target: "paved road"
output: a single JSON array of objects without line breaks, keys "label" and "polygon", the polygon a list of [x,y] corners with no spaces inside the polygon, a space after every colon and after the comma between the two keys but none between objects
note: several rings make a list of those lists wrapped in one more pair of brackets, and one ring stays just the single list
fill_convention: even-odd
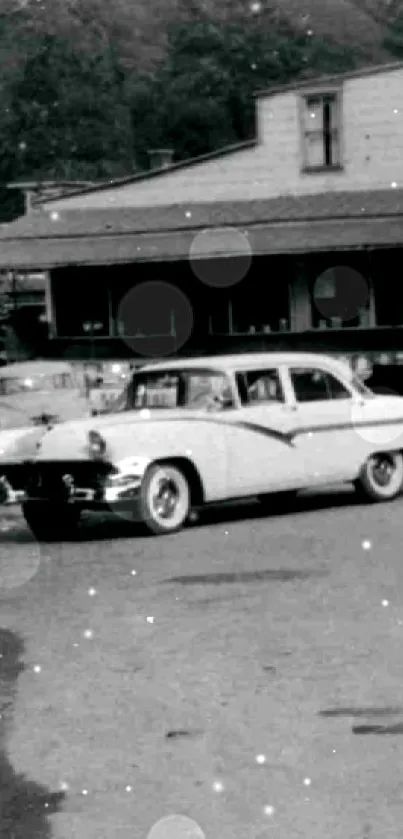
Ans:
[{"label": "paved road", "polygon": [[[348,492],[301,499],[288,514],[265,517],[254,506],[216,512],[200,525],[168,538],[142,538],[126,527],[112,529],[108,522],[87,524],[81,543],[38,548],[18,519],[4,520],[0,534],[0,646],[6,644],[12,691],[0,667],[0,695],[12,697],[0,721],[8,793],[28,785],[36,801],[36,834],[22,821],[15,839],[146,839],[153,824],[172,813],[194,818],[208,839],[295,839],[385,839],[401,837],[403,818],[401,740],[397,735],[403,732],[403,503],[361,507]],[[38,820],[46,795],[50,807]],[[8,806],[9,829],[14,817]]]}]

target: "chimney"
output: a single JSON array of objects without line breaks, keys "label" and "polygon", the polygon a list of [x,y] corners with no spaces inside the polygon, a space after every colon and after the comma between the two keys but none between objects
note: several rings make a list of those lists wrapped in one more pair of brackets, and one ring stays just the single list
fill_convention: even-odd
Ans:
[{"label": "chimney", "polygon": [[163,149],[152,149],[148,150],[149,160],[150,158],[150,166],[151,170],[158,169],[168,169],[172,165],[173,153],[173,149]]}]

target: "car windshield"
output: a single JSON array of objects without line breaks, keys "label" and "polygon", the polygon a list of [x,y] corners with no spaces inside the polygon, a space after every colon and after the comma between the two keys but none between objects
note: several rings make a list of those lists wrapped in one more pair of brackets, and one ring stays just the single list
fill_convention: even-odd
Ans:
[{"label": "car windshield", "polygon": [[364,383],[360,377],[356,375],[354,375],[351,380],[353,387],[362,395],[368,397],[374,397],[376,394],[366,385]]},{"label": "car windshield", "polygon": [[226,375],[218,371],[202,370],[190,370],[140,372],[134,375],[132,380],[126,391],[124,409],[128,410],[139,409],[166,409],[182,407],[189,409],[209,409],[215,407],[231,407],[233,403],[233,396],[230,382]]},{"label": "car windshield", "polygon": [[71,374],[67,373],[58,373],[60,374],[31,376],[21,377],[8,377],[0,378],[0,395],[5,396],[36,392],[46,391],[60,389],[71,389],[73,385]]}]

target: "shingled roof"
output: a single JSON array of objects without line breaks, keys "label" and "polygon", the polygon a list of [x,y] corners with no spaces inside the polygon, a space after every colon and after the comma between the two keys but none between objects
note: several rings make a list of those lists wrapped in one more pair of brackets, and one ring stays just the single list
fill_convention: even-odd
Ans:
[{"label": "shingled roof", "polygon": [[[286,253],[403,245],[403,189],[390,189],[381,191],[337,192],[305,196],[289,196],[266,200],[171,205],[166,207],[122,208],[82,211],[35,212],[3,227],[0,232],[0,268],[51,268],[59,265],[108,264],[148,260],[158,261],[187,259],[191,249],[193,257],[207,255],[198,250],[197,234],[209,230],[232,227],[248,235],[252,253]],[[211,245],[214,255],[228,255],[228,235],[216,233]]]}]

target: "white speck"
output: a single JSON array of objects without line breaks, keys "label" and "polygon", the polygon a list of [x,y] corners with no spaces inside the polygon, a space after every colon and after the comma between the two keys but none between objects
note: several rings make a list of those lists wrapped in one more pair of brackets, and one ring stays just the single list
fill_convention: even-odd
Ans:
[{"label": "white speck", "polygon": [[69,788],[68,784],[66,782],[62,781],[59,786],[62,791],[67,791]]},{"label": "white speck", "polygon": [[391,186],[393,189],[397,188],[397,182],[393,182],[392,181]]},{"label": "white speck", "polygon": [[224,787],[223,786],[222,782],[218,781],[217,781],[213,783],[213,788],[215,792],[222,792]]},{"label": "white speck", "polygon": [[96,593],[96,589],[94,588],[90,588],[88,591],[89,596],[95,596]]},{"label": "white speck", "polygon": [[365,207],[361,207],[361,212],[365,212],[366,207],[365,209]]},{"label": "white speck", "polygon": [[225,530],[224,533],[225,535],[229,535],[229,534],[228,530]]},{"label": "white speck", "polygon": [[130,786],[126,786],[126,792],[130,792],[132,791],[132,787]]},{"label": "white speck", "polygon": [[382,606],[387,607],[389,605],[389,601],[385,599],[383,600],[382,601]]},{"label": "white speck", "polygon": [[190,218],[192,217],[192,213],[189,211],[188,210],[185,214],[186,218]]},{"label": "white speck", "polygon": [[334,755],[336,753],[336,749],[334,749],[332,751]]},{"label": "white speck", "polygon": [[254,70],[256,70],[257,66],[256,63],[252,63],[251,65],[251,69]]},{"label": "white speck", "polygon": [[84,635],[85,638],[90,639],[93,637],[93,631],[89,629],[87,630],[85,630]]},{"label": "white speck", "polygon": [[133,569],[131,572],[131,575],[134,576],[138,573]]},{"label": "white speck", "polygon": [[33,667],[34,672],[37,673],[41,672],[41,666],[37,665]]},{"label": "white speck", "polygon": [[274,814],[274,807],[270,805],[268,805],[264,807],[264,814],[270,816]]},{"label": "white speck", "polygon": [[256,756],[256,762],[259,764],[263,764],[266,762],[266,758],[264,755],[260,754]]},{"label": "white speck", "polygon": [[190,455],[192,454],[192,450],[191,449],[187,449],[186,451],[186,455]]},{"label": "white speck", "polygon": [[82,791],[82,795],[86,796],[87,794],[88,796],[88,790],[84,789]]},{"label": "white speck", "polygon": [[313,432],[308,432],[307,436],[310,438],[314,437],[313,436]]},{"label": "white speck", "polygon": [[398,109],[394,109],[393,112],[394,114],[398,114]]},{"label": "white speck", "polygon": [[370,540],[364,540],[362,543],[362,548],[365,550],[370,550],[372,546],[372,544]]},{"label": "white speck", "polygon": [[78,647],[80,645],[76,642],[74,643],[73,644],[74,647]]},{"label": "white speck", "polygon": [[310,786],[311,784],[312,783],[310,778],[305,778],[304,781],[304,785],[306,786]]},{"label": "white speck", "polygon": [[141,247],[139,246],[137,246],[137,251],[141,251]]},{"label": "white speck", "polygon": [[44,805],[45,808],[48,808],[49,806],[50,805],[46,802]]},{"label": "white speck", "polygon": [[146,618],[147,622],[152,623],[150,624],[154,623],[154,618],[153,616],[149,616]]},{"label": "white speck", "polygon": [[310,36],[314,35],[313,34],[313,30],[309,29],[307,31],[307,35]]},{"label": "white speck", "polygon": [[56,211],[52,211],[50,215],[51,219],[55,221],[59,219],[59,213]]}]

